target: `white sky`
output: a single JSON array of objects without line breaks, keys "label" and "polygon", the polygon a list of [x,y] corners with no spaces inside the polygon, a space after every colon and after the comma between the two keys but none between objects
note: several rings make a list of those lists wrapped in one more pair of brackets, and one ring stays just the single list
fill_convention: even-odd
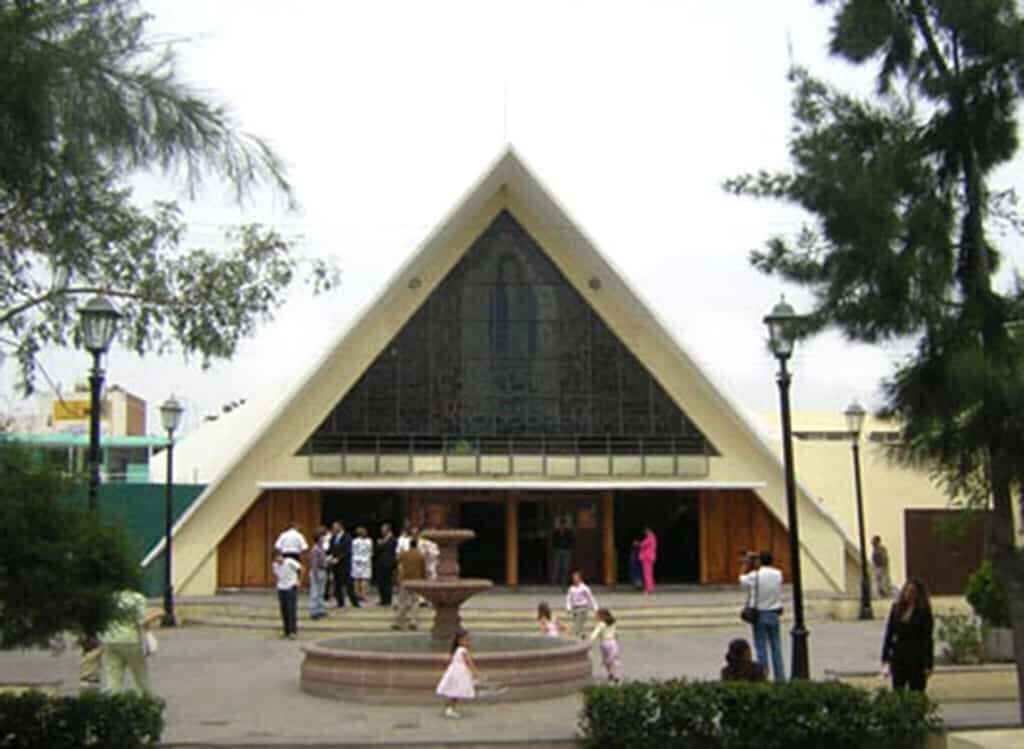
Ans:
[{"label": "white sky", "polygon": [[[329,0],[144,0],[155,33],[190,40],[180,48],[183,77],[230,106],[242,128],[266,137],[286,159],[302,210],[289,214],[271,197],[240,212],[217,187],[188,207],[195,241],[215,245],[222,224],[257,220],[303,237],[302,253],[337,256],[345,277],[339,290],[313,301],[301,287],[274,321],[244,343],[236,359],[205,370],[178,357],[140,359],[122,349],[111,352],[107,379],[146,398],[154,408],[172,392],[185,401],[189,423],[239,397],[254,398],[297,377],[360,309],[509,141],[571,214],[733,398],[753,410],[776,408],[775,363],[765,349],[762,319],[784,290],[799,311],[805,295],[751,269],[746,256],[768,236],[797,229],[801,216],[790,208],[725,195],[720,181],[741,171],[786,167],[790,92],[785,75],[791,59],[832,80],[850,82],[854,74],[825,55],[830,14],[809,0],[686,1],[676,0],[571,1]],[[848,343],[828,333],[799,348],[793,361],[792,403],[797,410],[842,410],[853,397],[877,406],[879,379],[890,371],[895,353]],[[42,356],[47,372],[66,387],[86,376],[88,354],[63,351]],[[138,198],[184,197],[175,185],[150,179],[140,182]],[[3,391],[11,394],[12,361],[0,368]],[[149,430],[159,430],[158,416],[152,412]]]}]

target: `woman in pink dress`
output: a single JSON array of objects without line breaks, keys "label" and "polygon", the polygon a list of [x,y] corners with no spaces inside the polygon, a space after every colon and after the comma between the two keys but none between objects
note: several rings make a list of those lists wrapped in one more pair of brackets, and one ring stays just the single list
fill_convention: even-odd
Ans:
[{"label": "woman in pink dress", "polygon": [[646,527],[644,537],[639,546],[638,556],[642,567],[644,587],[645,594],[649,594],[653,592],[655,588],[654,581],[654,567],[657,556],[657,539],[653,531],[650,527]]},{"label": "woman in pink dress", "polygon": [[459,630],[454,637],[449,664],[437,686],[436,693],[447,701],[444,713],[446,718],[460,718],[456,708],[459,700],[473,699],[476,695],[475,680],[479,678],[479,672],[470,654],[471,639],[468,631]]}]

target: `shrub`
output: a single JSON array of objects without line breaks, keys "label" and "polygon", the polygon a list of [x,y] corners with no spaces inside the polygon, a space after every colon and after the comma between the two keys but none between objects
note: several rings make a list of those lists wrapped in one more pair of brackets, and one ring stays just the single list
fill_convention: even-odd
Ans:
[{"label": "shrub", "polygon": [[996,578],[990,560],[985,560],[969,578],[965,596],[975,613],[989,626],[1000,627],[1011,627],[1008,599],[1005,592]]},{"label": "shrub", "polygon": [[594,686],[586,688],[579,723],[586,746],[596,749],[749,749],[789,749],[793,747],[827,746],[831,749],[863,749],[879,747],[906,749],[924,747],[928,734],[943,729],[936,707],[924,694],[886,690],[870,692],[837,682],[741,683],[671,681],[633,682],[618,686]]},{"label": "shrub", "polygon": [[79,749],[83,747],[94,749],[133,749],[156,746],[160,740],[164,723],[163,716],[164,702],[158,698],[129,694],[110,695],[91,692],[74,697],[51,697],[35,690],[20,694],[0,694],[0,745],[6,749]]},{"label": "shrub", "polygon": [[943,654],[950,663],[959,665],[979,663],[980,640],[977,627],[972,617],[951,611],[947,614],[936,616],[938,622],[937,635],[938,639],[945,644]]}]

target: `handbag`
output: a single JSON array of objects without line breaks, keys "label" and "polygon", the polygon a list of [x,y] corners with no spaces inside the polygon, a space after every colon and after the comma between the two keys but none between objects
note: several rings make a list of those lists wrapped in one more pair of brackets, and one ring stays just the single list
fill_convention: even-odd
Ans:
[{"label": "handbag", "polygon": [[740,616],[741,620],[752,625],[756,625],[759,617],[759,611],[756,607],[758,593],[759,577],[759,569],[755,573],[755,585],[752,595],[748,597],[747,604],[741,609]]},{"label": "handbag", "polygon": [[142,643],[144,656],[148,657],[156,653],[159,645],[155,634],[147,630],[143,634]]}]

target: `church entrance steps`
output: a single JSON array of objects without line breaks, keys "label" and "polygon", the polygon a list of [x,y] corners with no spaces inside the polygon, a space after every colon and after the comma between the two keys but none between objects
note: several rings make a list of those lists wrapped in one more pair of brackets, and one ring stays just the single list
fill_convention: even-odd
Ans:
[{"label": "church entrance steps", "polygon": [[[599,603],[611,609],[622,631],[638,630],[697,629],[720,627],[746,627],[737,616],[745,598],[741,590],[735,589],[707,592],[668,592],[646,597],[638,593],[594,590]],[[177,599],[176,609],[179,620],[185,625],[233,629],[272,629],[280,626],[277,600],[273,591],[248,591],[240,593],[223,593],[213,597]],[[550,588],[521,592],[498,592],[473,599],[462,611],[463,622],[468,629],[499,633],[521,633],[534,631],[537,602],[546,601],[566,620],[563,591]],[[350,606],[340,609],[328,602],[329,617],[311,621],[308,614],[308,597],[304,593],[300,599],[300,627],[305,633],[316,632],[325,635],[359,632],[373,633],[387,631],[395,614],[390,607],[379,606],[372,600],[356,610]],[[805,594],[805,618],[809,623],[834,619],[847,608],[846,597],[825,593]],[[432,621],[432,609],[420,608],[420,626],[429,629]],[[788,595],[784,600],[785,612],[782,623],[787,627],[792,618],[792,607]]]}]

